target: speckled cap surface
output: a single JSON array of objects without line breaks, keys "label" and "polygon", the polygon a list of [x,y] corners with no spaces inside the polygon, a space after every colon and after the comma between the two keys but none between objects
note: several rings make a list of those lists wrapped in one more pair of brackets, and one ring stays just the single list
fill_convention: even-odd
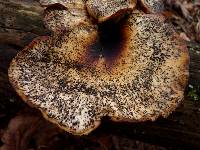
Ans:
[{"label": "speckled cap surface", "polygon": [[40,0],[41,5],[46,7],[46,9],[44,11],[44,18],[43,20],[46,27],[55,34],[57,34],[64,31],[68,31],[73,29],[80,25],[84,25],[83,24],[87,25],[91,24],[91,21],[87,11],[86,4],[85,0]]},{"label": "speckled cap surface", "polygon": [[40,0],[40,4],[43,6],[47,6],[47,7],[51,5],[57,4],[61,4],[61,5],[70,7],[71,5],[71,7],[76,6],[74,7],[83,6],[87,0]]},{"label": "speckled cap surface", "polygon": [[[129,16],[125,17],[116,24],[112,24],[112,22],[106,22],[99,26],[89,21],[86,23],[82,23],[69,30],[65,30],[53,36],[40,37],[36,39],[24,49],[18,53],[16,57],[12,60],[9,70],[9,78],[12,85],[25,102],[34,107],[40,109],[46,119],[56,124],[61,128],[76,135],[80,135],[87,134],[99,126],[102,117],[108,116],[114,121],[139,121],[154,120],[160,116],[167,117],[178,105],[184,99],[184,89],[187,83],[189,59],[188,52],[186,46],[173,29],[162,16],[152,14],[136,13],[132,12]],[[66,23],[61,21],[54,22],[59,27],[61,23]],[[63,13],[59,11],[57,16]],[[67,25],[61,28],[68,28]]]},{"label": "speckled cap surface", "polygon": [[138,1],[142,7],[145,12],[148,13],[159,13],[163,11],[164,9],[164,5],[163,1],[165,0],[138,0]]},{"label": "speckled cap surface", "polygon": [[123,15],[128,13],[129,12],[133,11],[134,7],[135,8],[137,1],[135,0],[87,0],[86,4],[88,12],[88,13],[96,19],[97,19],[99,23],[106,21],[110,19],[117,19],[122,17]]}]

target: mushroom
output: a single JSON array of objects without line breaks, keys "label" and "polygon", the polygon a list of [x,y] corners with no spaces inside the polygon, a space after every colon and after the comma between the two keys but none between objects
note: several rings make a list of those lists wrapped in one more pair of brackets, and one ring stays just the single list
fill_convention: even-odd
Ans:
[{"label": "mushroom", "polygon": [[[89,14],[97,20],[98,20],[98,23],[101,23],[108,20],[113,19],[117,19],[117,20],[121,18],[129,13],[131,13],[136,6],[137,1],[135,0],[87,0],[86,4],[87,8]],[[164,9],[164,5],[163,0],[139,0],[139,4],[141,5],[143,11],[144,11],[147,13],[159,13],[163,11]]]},{"label": "mushroom", "polygon": [[50,1],[42,0],[40,1],[43,6],[48,6],[44,13],[44,21],[45,25],[47,28],[55,33],[60,32],[64,30],[70,30],[81,24],[92,24],[89,22],[91,22],[89,18],[88,17],[86,8],[85,3],[83,0],[79,0],[73,1],[75,0],[68,1],[70,0],[64,1],[65,0],[60,0]]},{"label": "mushroom", "polygon": [[87,4],[86,2],[88,13],[96,19],[97,19],[99,23],[104,22],[102,21],[110,20],[112,18],[119,18],[125,14],[127,14],[127,12],[131,12],[136,5],[136,0],[87,0]]},{"label": "mushroom", "polygon": [[164,9],[164,7],[163,0],[139,0],[139,2],[143,9],[146,13],[158,13],[163,11]]},{"label": "mushroom", "polygon": [[52,5],[59,4],[65,6],[67,6],[73,8],[75,5],[75,7],[82,6],[84,5],[86,0],[40,0],[40,4],[43,6],[47,6],[47,7]]},{"label": "mushroom", "polygon": [[18,54],[12,61],[8,72],[10,81],[17,92],[26,103],[40,110],[46,119],[56,124],[61,128],[76,135],[81,135],[89,133],[100,125],[102,117],[108,116],[114,121],[127,121],[134,122],[151,120],[152,121],[156,120],[159,116],[167,117],[182,101],[184,97],[184,89],[187,83],[189,58],[186,45],[175,32],[172,27],[163,16],[156,14],[145,14],[137,10],[120,19],[117,23],[109,20],[99,24],[95,24],[87,14],[83,15],[83,23],[78,24],[69,30],[60,30],[59,28],[67,27],[71,22],[62,20],[68,15],[61,15],[68,9],[66,4],[61,3],[66,9],[51,11],[59,17],[46,20],[46,24],[50,23],[49,26],[55,33],[51,36],[40,37],[36,39]]}]

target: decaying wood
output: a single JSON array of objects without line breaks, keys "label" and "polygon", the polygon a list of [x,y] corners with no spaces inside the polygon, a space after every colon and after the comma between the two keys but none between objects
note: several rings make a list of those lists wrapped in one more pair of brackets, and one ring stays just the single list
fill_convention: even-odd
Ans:
[{"label": "decaying wood", "polygon": [[46,32],[43,25],[42,18],[42,14],[43,8],[41,8],[37,2],[33,0],[5,0],[0,0],[0,41],[6,43],[13,44],[19,46],[23,46],[30,42],[33,38],[38,36],[39,35],[44,35],[47,33]]},{"label": "decaying wood", "polygon": [[[42,14],[43,10],[36,1],[32,0],[18,0],[20,1],[12,0],[0,0],[0,114],[2,109],[10,113],[12,113],[1,105],[1,104],[9,101],[8,105],[15,105],[22,102],[16,94],[10,85],[8,79],[7,74],[7,70],[9,66],[11,59],[15,56],[17,52],[30,42],[34,38],[41,35],[47,35],[48,31],[44,28],[42,20]],[[167,145],[171,145],[181,147],[191,147],[200,148],[200,103],[190,100],[186,98],[183,104],[169,117],[165,119],[160,119],[155,122],[135,123],[116,123],[109,121],[104,121],[101,126],[90,135],[88,136],[97,136],[103,133],[109,133],[116,134],[130,138],[137,139],[145,140],[149,142],[156,143],[161,143]],[[189,84],[196,85],[200,85],[200,47],[198,44],[189,42],[188,45],[190,47],[197,46],[199,50],[190,50],[190,55],[191,59],[190,66],[190,77]],[[1,117],[0,115],[0,119],[3,120]]]}]

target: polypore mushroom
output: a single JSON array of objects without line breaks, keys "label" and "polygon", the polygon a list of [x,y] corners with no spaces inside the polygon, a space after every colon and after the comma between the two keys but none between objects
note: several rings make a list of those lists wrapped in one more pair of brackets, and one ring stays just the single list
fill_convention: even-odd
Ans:
[{"label": "polypore mushroom", "polygon": [[82,7],[86,0],[40,0],[40,4],[43,6],[49,6],[57,4],[62,4],[60,5],[67,6],[73,8],[75,6],[76,7],[81,6]]},{"label": "polypore mushroom", "polygon": [[164,7],[163,0],[139,0],[139,2],[146,13],[158,13],[163,11],[164,9]]},{"label": "polypore mushroom", "polygon": [[[135,0],[87,0],[86,4],[88,12],[88,13],[100,23],[112,19],[117,19],[117,20],[121,18],[129,13],[133,11],[133,10],[136,6],[137,1]],[[139,3],[142,8],[142,10],[146,12],[147,13],[159,13],[163,11],[164,9],[164,7],[163,0],[139,0]]]},{"label": "polypore mushroom", "polygon": [[81,0],[76,0],[76,2],[72,0],[70,1],[59,0],[51,1],[42,0],[40,1],[43,6],[48,6],[44,13],[44,21],[45,25],[47,28],[55,33],[62,32],[60,31],[66,30],[68,31],[72,29],[81,24],[91,24],[87,14],[86,5],[85,7],[85,2]]},{"label": "polypore mushroom", "polygon": [[[185,88],[188,76],[188,54],[186,46],[173,29],[161,15],[149,14],[136,11],[121,19],[118,23],[114,23],[107,21],[97,27],[86,14],[83,18],[88,23],[78,24],[69,30],[62,30],[62,32],[51,37],[41,37],[35,40],[23,50],[13,59],[9,69],[9,79],[15,89],[25,102],[34,107],[40,109],[46,119],[57,124],[60,128],[77,135],[87,134],[99,126],[102,117],[108,116],[115,121],[139,121],[154,120],[160,116],[167,117],[178,105],[183,100]],[[58,17],[53,26],[60,28],[60,22],[66,26],[69,22],[62,21],[64,16]],[[65,10],[54,11],[57,16]],[[46,23],[51,22],[51,20],[46,20]],[[58,33],[58,30],[53,31]]]},{"label": "polypore mushroom", "polygon": [[87,4],[86,2],[88,13],[96,19],[97,19],[100,24],[102,22],[108,20],[112,18],[119,18],[128,12],[132,11],[134,9],[136,5],[136,0],[87,0]]}]

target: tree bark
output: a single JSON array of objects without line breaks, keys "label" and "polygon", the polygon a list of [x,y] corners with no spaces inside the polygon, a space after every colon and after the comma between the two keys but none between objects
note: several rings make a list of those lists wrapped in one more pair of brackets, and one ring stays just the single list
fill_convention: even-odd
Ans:
[{"label": "tree bark", "polygon": [[[49,31],[45,29],[42,20],[42,16],[43,8],[40,7],[38,2],[33,0],[0,0],[0,113],[4,111],[7,113],[12,115],[12,112],[15,112],[16,104],[20,106],[22,102],[10,85],[8,79],[7,74],[7,70],[9,66],[11,59],[15,56],[17,52],[34,39],[35,37],[49,34]],[[161,143],[168,146],[170,145],[173,146],[196,148],[200,148],[200,102],[196,102],[186,98],[183,104],[174,112],[166,119],[161,118],[154,122],[136,123],[115,123],[107,120],[103,121],[102,125],[89,136],[97,136],[103,133],[115,134],[129,138],[139,139],[145,141],[151,142],[156,144]],[[190,75],[189,84],[194,85],[200,85],[200,45],[196,43],[189,42],[187,46],[191,49],[190,52]],[[14,108],[14,109],[8,111],[9,107]],[[194,46],[196,50],[192,50]]]}]

